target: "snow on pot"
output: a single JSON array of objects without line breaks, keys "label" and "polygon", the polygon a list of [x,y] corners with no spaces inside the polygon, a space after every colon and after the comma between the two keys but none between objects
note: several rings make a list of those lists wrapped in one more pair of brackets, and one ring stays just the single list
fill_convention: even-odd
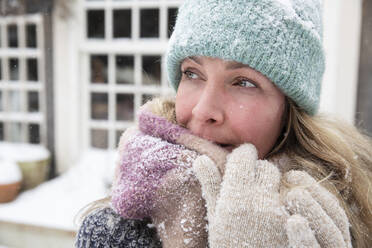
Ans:
[{"label": "snow on pot", "polygon": [[12,201],[18,194],[20,187],[21,189],[22,176],[21,171],[19,167],[16,162],[8,160],[2,159],[0,159],[0,203],[3,203]]},{"label": "snow on pot", "polygon": [[8,160],[12,160],[16,162],[21,170],[23,179],[22,182],[22,189],[26,190],[34,187],[45,181],[47,178],[49,170],[50,156],[50,152],[44,147],[40,145],[29,144],[21,143],[16,143],[0,142],[0,159],[3,158]]}]

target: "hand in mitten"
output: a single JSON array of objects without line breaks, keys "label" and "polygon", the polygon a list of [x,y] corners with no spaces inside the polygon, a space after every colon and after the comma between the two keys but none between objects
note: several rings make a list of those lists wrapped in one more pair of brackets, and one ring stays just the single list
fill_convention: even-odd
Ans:
[{"label": "hand in mitten", "polygon": [[[212,161],[207,156],[201,156],[193,163],[193,168],[202,186],[203,194],[207,204],[209,227],[209,243],[211,248],[222,247],[287,247],[291,245],[295,247],[320,247],[318,241],[324,230],[312,232],[312,227],[321,225],[323,219],[307,219],[303,213],[310,210],[314,216],[328,215],[322,208],[315,208],[309,209],[303,204],[299,209],[290,211],[291,215],[286,210],[281,200],[279,191],[281,174],[275,165],[267,161],[257,159],[257,151],[253,145],[245,144],[234,150],[229,156],[227,160],[225,173],[223,180],[218,170]],[[287,202],[297,203],[303,199],[294,193],[290,193],[294,198],[287,198],[286,206],[291,204]],[[331,226],[329,232],[336,232],[339,226]],[[337,247],[329,245],[325,246],[321,243],[322,247]]]},{"label": "hand in mitten", "polygon": [[[348,219],[344,211],[341,207],[337,198],[318,183],[308,173],[301,171],[290,171],[284,174],[283,179],[292,186],[291,189],[282,189],[289,192],[285,194],[285,201],[286,209],[293,215],[298,215],[303,216],[308,223],[315,236],[320,247],[343,247],[352,248],[349,228],[350,226]],[[303,239],[310,235],[304,231],[301,235],[301,229],[295,221],[287,223],[288,234],[291,247],[305,247],[301,244],[305,241]],[[314,246],[305,246],[309,248]]]},{"label": "hand in mitten", "polygon": [[178,247],[189,247],[182,244],[184,240],[194,247],[196,241],[198,244],[204,234],[204,246],[207,240],[204,228],[206,223],[203,217],[205,213],[204,203],[201,197],[200,186],[196,179],[191,175],[190,170],[193,160],[197,157],[197,153],[187,149],[180,145],[170,143],[161,139],[147,135],[138,131],[133,133],[126,142],[117,176],[113,186],[112,197],[113,206],[123,218],[140,219],[146,217],[151,217],[158,229],[164,247],[168,247],[168,243]]},{"label": "hand in mitten", "polygon": [[207,203],[209,227],[209,243],[211,248],[224,247],[287,247],[287,242],[285,230],[285,224],[288,218],[288,215],[280,201],[279,186],[281,176],[279,170],[272,164],[267,161],[257,159],[257,152],[254,146],[249,144],[245,144],[237,148],[228,156],[225,168],[225,174],[222,181],[221,175],[214,164],[208,157],[204,156],[199,157],[194,163],[193,167],[196,175],[202,186],[203,193]]},{"label": "hand in mitten", "polygon": [[136,218],[151,217],[158,230],[164,247],[205,247],[207,243],[206,222],[205,218],[206,212],[205,204],[201,194],[201,188],[191,169],[194,159],[201,154],[216,154],[214,161],[219,162],[226,152],[208,142],[190,134],[189,131],[160,117],[145,109],[141,113],[139,117],[139,129],[130,129],[122,136],[119,147],[120,155],[120,160],[113,187],[112,200],[114,208],[125,218]]}]

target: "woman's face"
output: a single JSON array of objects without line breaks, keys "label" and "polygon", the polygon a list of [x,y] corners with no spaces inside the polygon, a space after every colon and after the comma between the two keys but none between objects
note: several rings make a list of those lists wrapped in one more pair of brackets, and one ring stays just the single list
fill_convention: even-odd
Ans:
[{"label": "woman's face", "polygon": [[218,58],[202,57],[191,57],[184,60],[181,66],[182,76],[176,98],[176,114],[178,123],[188,128],[194,134],[214,142],[230,151],[242,143],[251,143],[256,146],[260,158],[264,157],[273,147],[282,129],[282,119],[285,107],[285,96],[268,78],[246,65],[231,61],[226,61]]}]

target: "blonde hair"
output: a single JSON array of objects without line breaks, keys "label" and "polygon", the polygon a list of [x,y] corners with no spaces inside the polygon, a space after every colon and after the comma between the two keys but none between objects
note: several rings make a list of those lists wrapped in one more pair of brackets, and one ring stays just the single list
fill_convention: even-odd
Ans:
[{"label": "blonde hair", "polygon": [[287,123],[283,137],[278,144],[272,151],[269,156],[282,153],[286,153],[290,159],[290,165],[288,169],[304,170],[316,179],[325,187],[338,198],[348,217],[351,225],[351,233],[354,247],[367,248],[372,241],[371,237],[372,227],[372,193],[371,189],[372,171],[372,144],[371,139],[360,132],[353,126],[339,120],[328,118],[322,115],[310,116],[305,112],[296,106],[296,104],[288,98],[288,103],[286,119]]}]

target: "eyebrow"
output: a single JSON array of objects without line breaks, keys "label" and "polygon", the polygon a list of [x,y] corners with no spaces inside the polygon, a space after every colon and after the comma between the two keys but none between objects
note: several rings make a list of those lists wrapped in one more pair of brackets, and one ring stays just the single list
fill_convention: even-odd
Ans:
[{"label": "eyebrow", "polygon": [[191,57],[187,57],[186,59],[189,59],[200,65],[203,65],[202,61],[197,57],[193,56],[189,56]]},{"label": "eyebrow", "polygon": [[245,68],[250,68],[251,70],[251,67],[245,64],[244,64],[237,62],[227,62],[227,66],[226,69],[230,70],[234,69]]},{"label": "eyebrow", "polygon": [[[226,69],[230,70],[242,68],[250,68],[251,70],[251,67],[245,64],[237,62],[231,61],[227,61],[226,64]],[[187,58],[189,59],[200,65],[203,65],[202,61],[197,57],[193,56],[191,56]]]}]

